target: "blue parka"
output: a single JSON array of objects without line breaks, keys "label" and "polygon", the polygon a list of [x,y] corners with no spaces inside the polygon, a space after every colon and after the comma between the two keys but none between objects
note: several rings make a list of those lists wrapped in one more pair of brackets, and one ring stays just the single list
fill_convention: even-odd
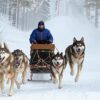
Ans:
[{"label": "blue parka", "polygon": [[38,30],[38,28],[34,30],[33,31],[31,35],[30,36],[30,40],[29,38],[31,45],[33,42],[37,42],[38,44],[38,41],[48,41],[52,43],[53,43],[53,37],[49,30],[48,29],[44,29],[42,32]]}]

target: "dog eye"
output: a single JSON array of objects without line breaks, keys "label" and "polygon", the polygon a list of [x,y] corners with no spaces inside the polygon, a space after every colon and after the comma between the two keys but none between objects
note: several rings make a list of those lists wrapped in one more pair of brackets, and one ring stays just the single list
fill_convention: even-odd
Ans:
[{"label": "dog eye", "polygon": [[79,45],[80,44],[75,45],[78,47]]},{"label": "dog eye", "polygon": [[58,61],[60,59],[58,56]]},{"label": "dog eye", "polygon": [[55,60],[57,60],[56,57]]},{"label": "dog eye", "polygon": [[78,47],[81,45],[79,44],[75,45]]},{"label": "dog eye", "polygon": [[79,44],[79,46],[82,46],[82,44]]}]

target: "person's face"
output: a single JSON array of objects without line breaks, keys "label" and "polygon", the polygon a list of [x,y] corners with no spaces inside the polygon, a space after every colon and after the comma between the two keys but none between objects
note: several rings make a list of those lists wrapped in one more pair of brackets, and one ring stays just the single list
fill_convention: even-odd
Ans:
[{"label": "person's face", "polygon": [[44,29],[44,25],[39,25],[40,30],[41,29]]}]

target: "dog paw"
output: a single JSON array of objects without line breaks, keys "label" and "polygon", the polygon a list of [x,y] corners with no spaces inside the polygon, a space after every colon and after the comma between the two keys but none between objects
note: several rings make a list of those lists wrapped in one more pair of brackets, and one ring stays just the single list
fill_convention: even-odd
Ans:
[{"label": "dog paw", "polygon": [[62,86],[57,87],[60,89],[62,89]]},{"label": "dog paw", "polygon": [[8,96],[12,96],[13,94],[14,93],[9,93]]},{"label": "dog paw", "polygon": [[52,82],[55,84],[57,84],[57,82],[55,81]]},{"label": "dog paw", "polygon": [[75,78],[75,82],[78,82],[78,78]]},{"label": "dog paw", "polygon": [[56,84],[59,82],[57,80],[53,80],[53,83]]},{"label": "dog paw", "polygon": [[16,86],[17,84],[17,89],[20,89],[21,85],[21,83],[17,83]]},{"label": "dog paw", "polygon": [[30,81],[33,81],[33,78],[30,78]]},{"label": "dog paw", "polygon": [[71,76],[74,76],[74,72],[72,70],[70,73]]},{"label": "dog paw", "polygon": [[22,84],[26,84],[26,81],[22,81]]},{"label": "dog paw", "polygon": [[20,89],[20,85],[18,85],[17,88]]}]

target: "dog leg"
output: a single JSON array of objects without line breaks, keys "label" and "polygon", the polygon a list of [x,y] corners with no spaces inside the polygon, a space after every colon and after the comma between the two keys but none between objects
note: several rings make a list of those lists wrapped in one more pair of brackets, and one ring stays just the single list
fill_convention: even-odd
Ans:
[{"label": "dog leg", "polygon": [[16,73],[16,77],[15,80],[16,78],[15,82],[17,86],[18,89],[20,89],[21,82],[20,84],[17,79],[18,75],[18,73]]},{"label": "dog leg", "polygon": [[55,85],[57,83],[56,78],[57,77],[52,77],[52,80]]},{"label": "dog leg", "polygon": [[70,68],[71,70],[70,75],[72,75],[73,77],[74,73],[74,64],[72,63],[68,63],[70,64]]},{"label": "dog leg", "polygon": [[61,89],[62,87],[62,79],[63,75],[61,73],[59,76],[59,84],[58,88]]},{"label": "dog leg", "polygon": [[53,74],[54,74],[53,77],[53,83],[56,84],[57,83],[59,78],[58,75],[58,74],[54,68],[52,68]]},{"label": "dog leg", "polygon": [[55,73],[55,77],[53,77],[53,83],[56,84],[58,83],[59,78],[57,73]]},{"label": "dog leg", "polygon": [[22,85],[17,81],[19,80],[15,80],[15,84],[16,83],[18,89],[20,89],[20,85]]},{"label": "dog leg", "polygon": [[80,66],[80,71],[82,71],[83,65],[83,61]]},{"label": "dog leg", "polygon": [[33,73],[31,72],[30,78],[31,82],[33,80],[32,77],[33,77]]},{"label": "dog leg", "polygon": [[57,77],[55,79],[56,83],[58,83],[59,79],[59,77],[58,72],[55,76]]},{"label": "dog leg", "polygon": [[81,65],[78,65],[78,68],[77,73],[75,78],[75,82],[78,82],[81,70]]},{"label": "dog leg", "polygon": [[15,77],[11,78],[11,82],[10,89],[9,96],[12,96],[13,94],[14,86],[16,76],[14,74]]},{"label": "dog leg", "polygon": [[51,80],[55,85],[56,83],[56,75],[55,77],[54,73],[49,76],[51,76]]},{"label": "dog leg", "polygon": [[1,89],[3,94],[5,93],[5,89],[4,80],[4,75],[2,75],[1,85]]},{"label": "dog leg", "polygon": [[26,68],[24,72],[23,70],[22,77],[22,83],[25,84],[26,76],[26,72],[27,74]]},{"label": "dog leg", "polygon": [[25,64],[25,68],[22,74],[22,83],[25,84],[27,71],[29,65],[27,60],[26,62]]},{"label": "dog leg", "polygon": [[50,80],[53,81],[54,79],[54,75],[50,74]]}]

